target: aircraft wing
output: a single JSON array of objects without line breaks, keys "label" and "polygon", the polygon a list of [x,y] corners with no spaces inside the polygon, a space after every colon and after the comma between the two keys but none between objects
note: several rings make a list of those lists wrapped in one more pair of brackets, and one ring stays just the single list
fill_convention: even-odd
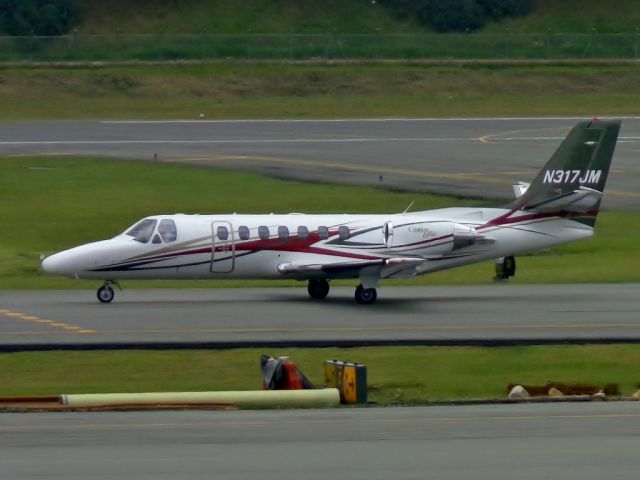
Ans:
[{"label": "aircraft wing", "polygon": [[532,210],[538,212],[553,212],[562,211],[582,213],[588,212],[596,206],[603,196],[602,192],[581,185],[579,188],[570,192],[553,197],[533,205],[527,206],[525,210]]},{"label": "aircraft wing", "polygon": [[366,269],[376,274],[381,278],[386,278],[396,275],[401,272],[406,271],[410,277],[417,266],[425,262],[424,258],[402,257],[393,258],[378,259],[316,264],[305,264],[289,262],[280,264],[277,268],[280,273],[287,275],[297,276],[316,273],[325,273],[339,276],[350,277],[354,275],[359,275],[362,270]]}]

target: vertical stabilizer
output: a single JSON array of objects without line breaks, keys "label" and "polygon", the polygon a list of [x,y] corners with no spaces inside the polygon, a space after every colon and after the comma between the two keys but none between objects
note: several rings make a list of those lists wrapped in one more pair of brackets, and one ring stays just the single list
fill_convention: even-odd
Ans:
[{"label": "vertical stabilizer", "polygon": [[601,120],[596,119],[589,121],[581,121],[571,131],[544,167],[538,174],[524,194],[509,206],[514,209],[536,212],[562,214],[567,213],[576,214],[577,220],[593,226],[599,209],[609,170],[621,124],[620,120]]}]

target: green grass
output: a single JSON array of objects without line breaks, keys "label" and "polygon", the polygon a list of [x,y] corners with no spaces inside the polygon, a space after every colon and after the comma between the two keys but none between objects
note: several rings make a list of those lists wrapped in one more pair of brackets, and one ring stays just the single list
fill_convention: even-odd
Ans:
[{"label": "green grass", "polygon": [[636,114],[640,109],[637,87],[640,82],[640,70],[631,66],[555,66],[434,66],[374,63],[358,65],[330,65],[234,64],[61,68],[0,68],[0,100],[4,107],[0,111],[0,120],[87,119],[147,119],[199,118],[201,113],[207,118],[334,118],[396,116],[408,117],[433,116],[570,115],[611,115]]},{"label": "green grass", "polygon": [[566,383],[583,383],[601,386],[612,383],[619,384],[622,394],[629,395],[636,390],[640,377],[637,366],[640,361],[640,345],[620,345],[616,346],[570,346],[481,348],[459,347],[406,347],[338,349],[294,349],[266,352],[253,349],[218,351],[145,351],[12,353],[0,355],[0,396],[25,395],[53,395],[65,393],[92,393],[166,391],[241,390],[261,389],[259,358],[262,353],[273,355],[289,355],[316,386],[323,383],[322,361],[330,359],[343,359],[365,364],[368,369],[368,383],[373,388],[369,400],[385,405],[421,403],[432,400],[498,397],[506,395],[506,386],[510,383],[543,385],[550,381]]},{"label": "green grass", "polygon": [[[232,212],[255,213],[300,211],[310,213],[398,213],[414,200],[413,211],[452,206],[478,205],[482,202],[425,194],[392,192],[383,189],[315,184],[278,180],[251,174],[223,172],[211,169],[172,164],[62,157],[0,158],[0,217],[6,227],[0,237],[0,289],[57,288],[94,288],[93,283],[43,276],[39,269],[39,257],[79,244],[114,236],[144,216],[163,213],[227,213]],[[640,281],[637,259],[640,248],[636,240],[640,235],[640,223],[636,212],[604,212],[599,219],[595,239],[547,251],[535,256],[519,257],[517,283],[630,282]],[[492,283],[493,267],[490,262],[398,282],[394,282],[399,285],[416,284],[475,284]],[[178,286],[300,285],[293,281],[269,282],[127,282],[125,287]]]}]

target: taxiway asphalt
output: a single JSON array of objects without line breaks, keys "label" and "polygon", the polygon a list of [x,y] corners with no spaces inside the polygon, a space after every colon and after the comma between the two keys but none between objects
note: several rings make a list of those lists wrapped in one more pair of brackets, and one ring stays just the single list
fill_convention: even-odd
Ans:
[{"label": "taxiway asphalt", "polygon": [[[233,170],[248,170],[278,177],[315,181],[382,186],[390,188],[504,200],[512,198],[511,185],[518,181],[531,181],[579,118],[555,118],[412,119],[314,120],[168,121],[98,121],[0,122],[0,155],[80,154],[187,163]],[[638,160],[640,145],[640,117],[626,117],[623,122],[604,201],[604,208],[640,209],[640,164]]]},{"label": "taxiway asphalt", "polygon": [[485,286],[387,287],[380,288],[378,303],[370,306],[356,305],[351,287],[334,287],[325,301],[310,300],[305,288],[180,289],[130,290],[116,293],[116,298],[112,304],[99,304],[93,291],[0,291],[0,346],[6,350],[19,346],[92,345],[205,345],[211,348],[237,345],[298,344],[344,345],[365,342],[393,343],[402,341],[427,344],[513,342],[602,341],[606,338],[621,341],[640,341],[640,284],[533,285],[496,284]]},{"label": "taxiway asphalt", "polygon": [[637,448],[640,441],[640,405],[636,402],[534,404],[308,410],[61,413],[15,414],[0,413],[0,462],[3,478],[20,479],[33,478],[56,479],[90,478],[165,479],[258,478],[266,480],[347,478],[372,480],[403,479],[534,479],[599,480],[604,478],[631,479],[636,477],[640,461]]}]

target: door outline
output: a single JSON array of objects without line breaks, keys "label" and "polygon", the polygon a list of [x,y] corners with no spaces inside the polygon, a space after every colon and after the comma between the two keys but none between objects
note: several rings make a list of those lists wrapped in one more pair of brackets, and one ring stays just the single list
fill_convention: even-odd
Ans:
[{"label": "door outline", "polygon": [[[215,221],[211,223],[212,235],[210,272],[215,273],[229,273],[233,271],[235,267],[235,240],[233,227],[230,221]],[[217,231],[218,227],[227,227],[229,237],[225,240],[220,240],[217,235]],[[226,254],[231,253],[230,257]],[[218,252],[215,251],[220,248]]]}]

